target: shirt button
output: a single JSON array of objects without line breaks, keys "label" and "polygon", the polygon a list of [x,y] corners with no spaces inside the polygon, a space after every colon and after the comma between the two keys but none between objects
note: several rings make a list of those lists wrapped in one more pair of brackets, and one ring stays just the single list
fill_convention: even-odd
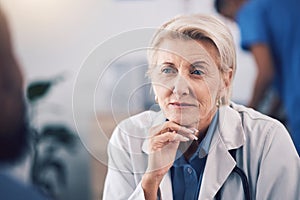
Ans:
[{"label": "shirt button", "polygon": [[187,171],[189,174],[192,174],[193,170],[189,167],[188,166]]}]

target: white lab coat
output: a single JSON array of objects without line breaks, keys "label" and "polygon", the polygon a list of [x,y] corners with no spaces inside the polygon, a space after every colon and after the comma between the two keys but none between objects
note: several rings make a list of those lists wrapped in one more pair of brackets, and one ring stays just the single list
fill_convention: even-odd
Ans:
[{"label": "white lab coat", "polygon": [[[219,111],[219,121],[211,143],[204,172],[199,196],[199,200],[207,200],[214,199],[217,192],[221,189],[221,199],[230,200],[240,200],[244,199],[244,191],[242,185],[241,178],[235,173],[231,173],[236,164],[244,171],[248,179],[251,194],[253,199],[260,200],[300,200],[300,160],[290,137],[284,126],[277,121],[248,108],[238,105],[232,103],[231,106],[222,106]],[[124,121],[118,125],[113,134],[110,141],[108,150],[109,162],[108,171],[105,183],[103,199],[108,200],[130,199],[135,200],[145,199],[141,183],[141,179],[147,167],[147,161],[148,157],[147,144],[148,131],[151,126],[161,123],[164,123],[165,119],[161,112],[146,111],[130,118]],[[172,194],[172,186],[170,174],[168,172],[163,179],[160,186],[162,199],[166,200],[173,199]],[[235,161],[227,150],[238,148]]]}]

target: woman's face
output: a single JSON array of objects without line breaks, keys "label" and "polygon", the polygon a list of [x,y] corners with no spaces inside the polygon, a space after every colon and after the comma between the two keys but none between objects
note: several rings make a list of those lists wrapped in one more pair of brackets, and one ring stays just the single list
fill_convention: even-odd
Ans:
[{"label": "woman's face", "polygon": [[202,130],[206,129],[210,123],[217,109],[216,103],[222,94],[224,95],[225,87],[222,77],[217,65],[219,58],[217,50],[215,46],[206,40],[201,41],[174,39],[176,40],[166,39],[161,44],[155,55],[156,60],[156,65],[151,73],[152,85],[159,104],[166,118],[179,124],[188,127],[193,127]]}]

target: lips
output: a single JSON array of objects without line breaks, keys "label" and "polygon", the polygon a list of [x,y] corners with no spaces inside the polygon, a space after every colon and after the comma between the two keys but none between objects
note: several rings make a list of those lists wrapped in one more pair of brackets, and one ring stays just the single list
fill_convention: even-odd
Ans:
[{"label": "lips", "polygon": [[195,105],[195,104],[184,102],[172,102],[168,104],[175,107],[194,107]]}]

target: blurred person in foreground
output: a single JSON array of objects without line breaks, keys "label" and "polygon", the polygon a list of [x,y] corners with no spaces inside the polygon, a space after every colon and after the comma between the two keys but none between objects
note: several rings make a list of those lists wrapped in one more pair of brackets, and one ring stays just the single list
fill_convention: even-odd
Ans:
[{"label": "blurred person in foreground", "polygon": [[274,88],[279,97],[282,101],[286,114],[287,125],[299,155],[300,153],[300,89],[299,85],[300,69],[300,11],[299,13],[300,4],[299,0],[215,0],[215,6],[217,11],[222,15],[236,22],[240,28],[241,36],[241,45],[243,49],[248,50],[252,53],[256,62],[257,70],[257,74],[249,106],[256,109],[270,87]]},{"label": "blurred person in foreground", "polygon": [[121,122],[114,131],[108,147],[108,170],[104,190],[104,199],[145,199],[149,200],[160,199],[190,200],[219,199],[229,200],[252,199],[262,200],[271,199],[277,199],[298,200],[300,195],[299,187],[300,183],[300,161],[295,148],[289,134],[283,125],[278,121],[249,108],[234,103],[230,101],[233,78],[236,71],[236,54],[232,36],[229,30],[223,23],[211,16],[202,15],[179,16],[167,22],[156,32],[150,46],[148,54],[149,68],[148,72],[156,99],[161,109],[159,112],[147,111],[141,113]]},{"label": "blurred person in foreground", "polygon": [[44,199],[36,190],[28,186],[26,186],[8,173],[9,168],[21,161],[24,157],[27,151],[28,145],[28,136],[29,138],[26,116],[25,104],[23,100],[23,78],[20,69],[13,52],[11,39],[8,25],[5,16],[0,8],[0,106],[1,110],[0,115],[0,200],[7,200],[29,199],[33,200]]}]

